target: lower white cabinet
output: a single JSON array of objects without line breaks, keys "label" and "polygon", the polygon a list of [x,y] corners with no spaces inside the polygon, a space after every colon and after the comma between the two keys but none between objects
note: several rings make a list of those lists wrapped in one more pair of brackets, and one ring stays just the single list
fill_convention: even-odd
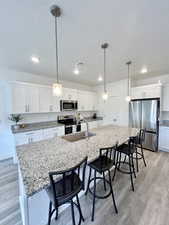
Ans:
[{"label": "lower white cabinet", "polygon": [[27,144],[44,140],[56,137],[57,136],[63,136],[64,134],[64,128],[63,126],[61,127],[57,127],[40,130],[38,130],[30,132],[19,133],[15,134],[15,142],[16,146],[23,145],[23,144]]},{"label": "lower white cabinet", "polygon": [[159,131],[159,150],[165,151],[169,152],[169,127],[160,126]]},{"label": "lower white cabinet", "polygon": [[34,142],[37,142],[43,139],[43,130],[37,130],[39,131],[35,131],[22,133],[15,134],[15,140],[16,146],[20,145],[27,144]]}]

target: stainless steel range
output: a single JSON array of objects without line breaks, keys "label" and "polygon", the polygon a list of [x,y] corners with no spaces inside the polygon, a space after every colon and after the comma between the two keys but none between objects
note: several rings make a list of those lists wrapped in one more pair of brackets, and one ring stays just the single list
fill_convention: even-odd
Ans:
[{"label": "stainless steel range", "polygon": [[64,124],[65,126],[65,135],[68,134],[79,132],[81,131],[81,125],[80,121],[77,122],[75,117],[72,115],[67,115],[65,116],[59,116],[58,119],[58,123]]}]

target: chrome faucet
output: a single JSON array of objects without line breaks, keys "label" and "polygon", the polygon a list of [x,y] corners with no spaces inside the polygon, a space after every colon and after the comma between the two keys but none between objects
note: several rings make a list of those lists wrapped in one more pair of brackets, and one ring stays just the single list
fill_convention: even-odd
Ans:
[{"label": "chrome faucet", "polygon": [[87,129],[85,133],[85,136],[88,137],[89,137],[89,125],[87,120],[83,117],[79,115],[77,116],[76,117],[76,123],[78,124],[80,122],[84,122],[86,125],[86,129]]}]

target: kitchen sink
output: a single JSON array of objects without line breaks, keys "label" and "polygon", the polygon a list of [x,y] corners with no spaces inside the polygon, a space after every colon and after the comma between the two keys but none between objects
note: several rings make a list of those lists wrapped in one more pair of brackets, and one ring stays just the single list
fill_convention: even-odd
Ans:
[{"label": "kitchen sink", "polygon": [[96,135],[97,134],[89,132],[88,135],[89,136],[86,136],[86,132],[81,132],[77,133],[68,135],[62,137],[63,139],[70,142],[74,142],[85,139],[89,138]]}]

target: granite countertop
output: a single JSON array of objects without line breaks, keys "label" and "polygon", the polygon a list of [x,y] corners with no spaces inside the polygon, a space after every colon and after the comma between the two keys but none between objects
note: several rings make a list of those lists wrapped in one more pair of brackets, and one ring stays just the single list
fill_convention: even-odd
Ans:
[{"label": "granite countertop", "polygon": [[[25,124],[25,127],[24,128],[14,129],[14,126],[11,127],[12,131],[13,134],[20,133],[28,132],[38,130],[50,128],[57,127],[65,126],[63,124],[59,123],[56,121],[46,121],[48,122],[43,122],[33,123]],[[88,118],[84,118],[89,122],[102,120],[103,119],[102,117],[98,117],[95,119],[94,119],[91,117],[86,117]]]},{"label": "granite countertop", "polygon": [[164,121],[160,121],[160,126],[169,127],[169,120],[162,120]]},{"label": "granite countertop", "polygon": [[136,129],[125,127],[106,126],[99,128],[91,130],[97,135],[91,137],[88,139],[84,139],[77,142],[72,143],[65,140],[60,137],[56,137],[52,139],[29,144],[20,146],[17,147],[17,154],[25,188],[26,193],[28,197],[45,188],[49,185],[48,171],[55,171],[67,169],[75,165],[81,161],[85,156],[88,156],[88,161],[95,159],[99,153],[99,149],[103,147],[109,147],[115,145],[117,141],[121,144],[127,140],[129,136],[135,136],[138,130]]},{"label": "granite countertop", "polygon": [[41,122],[33,123],[25,124],[25,127],[24,128],[20,128],[16,130],[13,126],[11,127],[12,131],[12,133],[17,134],[15,133],[20,133],[32,131],[44,129],[56,127],[60,127],[65,125],[59,123],[56,121],[48,121],[46,122]]}]

